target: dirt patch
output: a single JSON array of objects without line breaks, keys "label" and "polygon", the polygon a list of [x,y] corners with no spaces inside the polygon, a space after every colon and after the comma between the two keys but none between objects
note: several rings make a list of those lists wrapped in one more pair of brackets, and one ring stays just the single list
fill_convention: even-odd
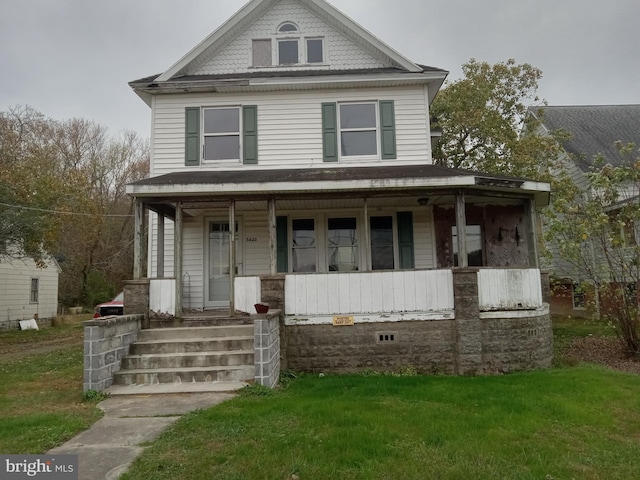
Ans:
[{"label": "dirt patch", "polygon": [[617,337],[597,336],[594,335],[585,337],[573,339],[565,353],[566,358],[571,361],[596,363],[618,370],[628,373],[636,374],[640,375],[640,360],[629,358],[620,341]]}]

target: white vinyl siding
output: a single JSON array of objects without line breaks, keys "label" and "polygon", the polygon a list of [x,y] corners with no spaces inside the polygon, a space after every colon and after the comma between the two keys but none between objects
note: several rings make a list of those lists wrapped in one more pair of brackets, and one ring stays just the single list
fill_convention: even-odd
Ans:
[{"label": "white vinyl siding", "polygon": [[[427,115],[428,109],[425,89],[421,87],[407,87],[395,89],[363,89],[356,91],[333,90],[308,92],[290,92],[255,94],[250,97],[239,95],[168,95],[158,97],[154,104],[153,136],[155,143],[152,170],[154,176],[180,171],[223,168],[228,169],[244,169],[324,167],[322,145],[322,103],[327,101],[336,102],[365,102],[373,100],[394,100],[396,127],[397,159],[384,161],[372,159],[359,165],[406,165],[431,163],[431,146]],[[185,107],[216,106],[234,106],[249,101],[258,107],[258,165],[252,166],[239,164],[235,166],[210,164],[193,167],[184,167]]]},{"label": "white vinyl siding", "polygon": [[[42,319],[56,317],[58,304],[58,285],[59,273],[58,266],[52,261],[47,262],[47,268],[39,269],[31,259],[3,259],[0,263],[0,283],[2,291],[0,295],[0,330],[7,326],[7,322],[32,319],[36,313]],[[32,279],[38,279],[38,295],[37,302],[33,302],[31,297]]]}]

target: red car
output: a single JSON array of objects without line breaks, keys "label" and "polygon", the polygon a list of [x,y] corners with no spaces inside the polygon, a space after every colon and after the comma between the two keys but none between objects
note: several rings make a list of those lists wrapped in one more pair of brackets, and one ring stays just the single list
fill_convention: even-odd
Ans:
[{"label": "red car", "polygon": [[124,309],[124,296],[122,291],[114,298],[111,301],[100,304],[95,307],[94,314],[93,318],[98,318],[108,316],[119,315],[123,315]]}]

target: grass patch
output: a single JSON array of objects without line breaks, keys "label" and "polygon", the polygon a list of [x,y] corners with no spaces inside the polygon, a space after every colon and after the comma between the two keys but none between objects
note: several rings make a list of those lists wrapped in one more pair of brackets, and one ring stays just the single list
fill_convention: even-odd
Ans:
[{"label": "grass patch", "polygon": [[565,352],[573,340],[577,338],[589,336],[616,336],[615,331],[611,325],[604,321],[586,318],[554,315],[552,318],[554,339],[554,349],[555,365],[560,367],[567,366],[572,366],[575,362],[568,361],[565,356]]},{"label": "grass patch", "polygon": [[66,322],[60,327],[43,329],[36,331],[10,331],[0,333],[0,433],[0,453],[28,454],[42,453],[62,443],[88,427],[103,415],[96,407],[97,400],[83,401],[83,360],[82,327],[79,320]]},{"label": "grass patch", "polygon": [[122,479],[287,479],[296,474],[301,480],[344,479],[356,480],[391,479],[597,479],[635,479],[640,468],[639,444],[640,420],[640,378],[593,366],[579,367],[492,377],[303,376],[289,382],[288,388],[269,395],[244,395],[213,408],[186,415],[155,442]]}]

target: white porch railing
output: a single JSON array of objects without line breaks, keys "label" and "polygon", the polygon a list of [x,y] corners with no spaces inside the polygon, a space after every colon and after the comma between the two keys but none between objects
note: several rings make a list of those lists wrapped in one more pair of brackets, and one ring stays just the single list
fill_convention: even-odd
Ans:
[{"label": "white porch railing", "polygon": [[261,302],[261,281],[259,277],[236,277],[234,283],[234,294],[235,310],[250,313],[256,313],[254,305]]},{"label": "white porch railing", "polygon": [[539,269],[480,269],[478,273],[478,288],[480,311],[505,310],[517,310],[534,309],[542,307],[542,294],[540,274]]},{"label": "white porch railing", "polygon": [[290,315],[335,315],[351,313],[365,313],[421,312],[453,310],[454,306],[453,293],[453,282],[451,270],[426,270],[422,271],[405,271],[383,272],[305,274],[299,275],[287,275],[285,279],[285,314]]},{"label": "white porch railing", "polygon": [[170,315],[175,315],[175,278],[153,278],[149,280],[149,310],[155,314]]}]

